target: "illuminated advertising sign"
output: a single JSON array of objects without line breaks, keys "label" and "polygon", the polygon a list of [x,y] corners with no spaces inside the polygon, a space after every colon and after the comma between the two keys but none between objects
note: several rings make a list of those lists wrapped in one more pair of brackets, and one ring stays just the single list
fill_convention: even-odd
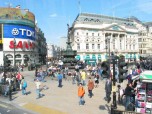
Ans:
[{"label": "illuminated advertising sign", "polygon": [[27,26],[18,25],[14,25],[6,24],[4,26],[4,38],[17,38],[28,39],[36,41],[35,40],[35,29]]}]

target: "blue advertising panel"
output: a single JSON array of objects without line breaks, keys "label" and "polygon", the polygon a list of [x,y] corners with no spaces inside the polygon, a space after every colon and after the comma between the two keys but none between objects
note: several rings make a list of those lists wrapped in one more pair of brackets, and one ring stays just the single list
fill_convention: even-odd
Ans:
[{"label": "blue advertising panel", "polygon": [[26,39],[35,40],[35,29],[31,27],[19,25],[15,25],[5,24],[4,27],[4,38],[19,38]]}]

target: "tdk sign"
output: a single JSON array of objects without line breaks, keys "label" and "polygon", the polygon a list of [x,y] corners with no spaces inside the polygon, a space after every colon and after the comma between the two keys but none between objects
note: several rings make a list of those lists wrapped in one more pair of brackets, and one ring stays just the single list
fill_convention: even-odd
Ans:
[{"label": "tdk sign", "polygon": [[12,34],[15,35],[19,35],[21,32],[21,35],[32,36],[34,36],[34,32],[30,30],[21,28],[17,29],[18,28],[13,28],[12,30]]},{"label": "tdk sign", "polygon": [[15,25],[10,25],[6,24],[5,26],[4,24],[4,38],[19,38],[23,39],[21,38],[26,39],[35,40],[35,29],[31,27],[27,26]]}]

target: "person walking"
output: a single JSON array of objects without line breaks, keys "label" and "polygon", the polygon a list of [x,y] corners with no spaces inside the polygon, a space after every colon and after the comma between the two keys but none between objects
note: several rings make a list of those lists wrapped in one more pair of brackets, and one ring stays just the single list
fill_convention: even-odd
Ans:
[{"label": "person walking", "polygon": [[110,98],[111,95],[112,87],[111,77],[109,77],[106,81],[105,88],[106,93],[106,97],[108,104],[111,100],[111,96]]},{"label": "person walking", "polygon": [[85,102],[84,99],[85,89],[83,88],[82,83],[79,83],[78,91],[79,103],[80,107],[82,104],[83,106]]},{"label": "person walking", "polygon": [[59,71],[57,76],[58,80],[58,87],[62,87],[62,83],[63,75],[62,76],[61,71]]},{"label": "person walking", "polygon": [[131,102],[132,94],[133,89],[134,90],[132,86],[132,83],[127,84],[127,87],[125,89],[125,94],[124,92],[126,99],[125,106],[125,110],[128,110],[128,107]]},{"label": "person walking", "polygon": [[42,92],[40,92],[41,90],[40,89],[41,83],[38,78],[33,81],[35,81],[36,89],[37,98],[35,99],[38,99],[42,97],[43,96],[45,95],[40,93]]},{"label": "person walking", "polygon": [[92,91],[94,88],[94,81],[90,78],[92,77],[89,77],[88,84],[88,89],[89,97],[91,98],[93,95]]},{"label": "person walking", "polygon": [[86,78],[86,72],[83,70],[81,73],[82,85],[85,86],[86,84],[85,80]]},{"label": "person walking", "polygon": [[22,89],[22,95],[27,95],[26,91],[27,85],[27,83],[25,79],[24,78],[23,76],[21,81]]}]

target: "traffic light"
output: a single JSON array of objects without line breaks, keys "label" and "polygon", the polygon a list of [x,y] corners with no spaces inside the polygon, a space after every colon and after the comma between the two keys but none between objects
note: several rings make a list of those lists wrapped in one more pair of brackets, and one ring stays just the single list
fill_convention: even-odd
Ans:
[{"label": "traffic light", "polygon": [[107,61],[103,62],[102,61],[101,68],[103,70],[102,73],[103,77],[109,77],[109,66]]},{"label": "traffic light", "polygon": [[124,58],[119,58],[118,64],[119,74],[119,82],[122,83],[125,78],[123,75],[123,74],[128,72],[129,71],[125,68],[123,68],[127,66],[127,63],[126,63]]}]

